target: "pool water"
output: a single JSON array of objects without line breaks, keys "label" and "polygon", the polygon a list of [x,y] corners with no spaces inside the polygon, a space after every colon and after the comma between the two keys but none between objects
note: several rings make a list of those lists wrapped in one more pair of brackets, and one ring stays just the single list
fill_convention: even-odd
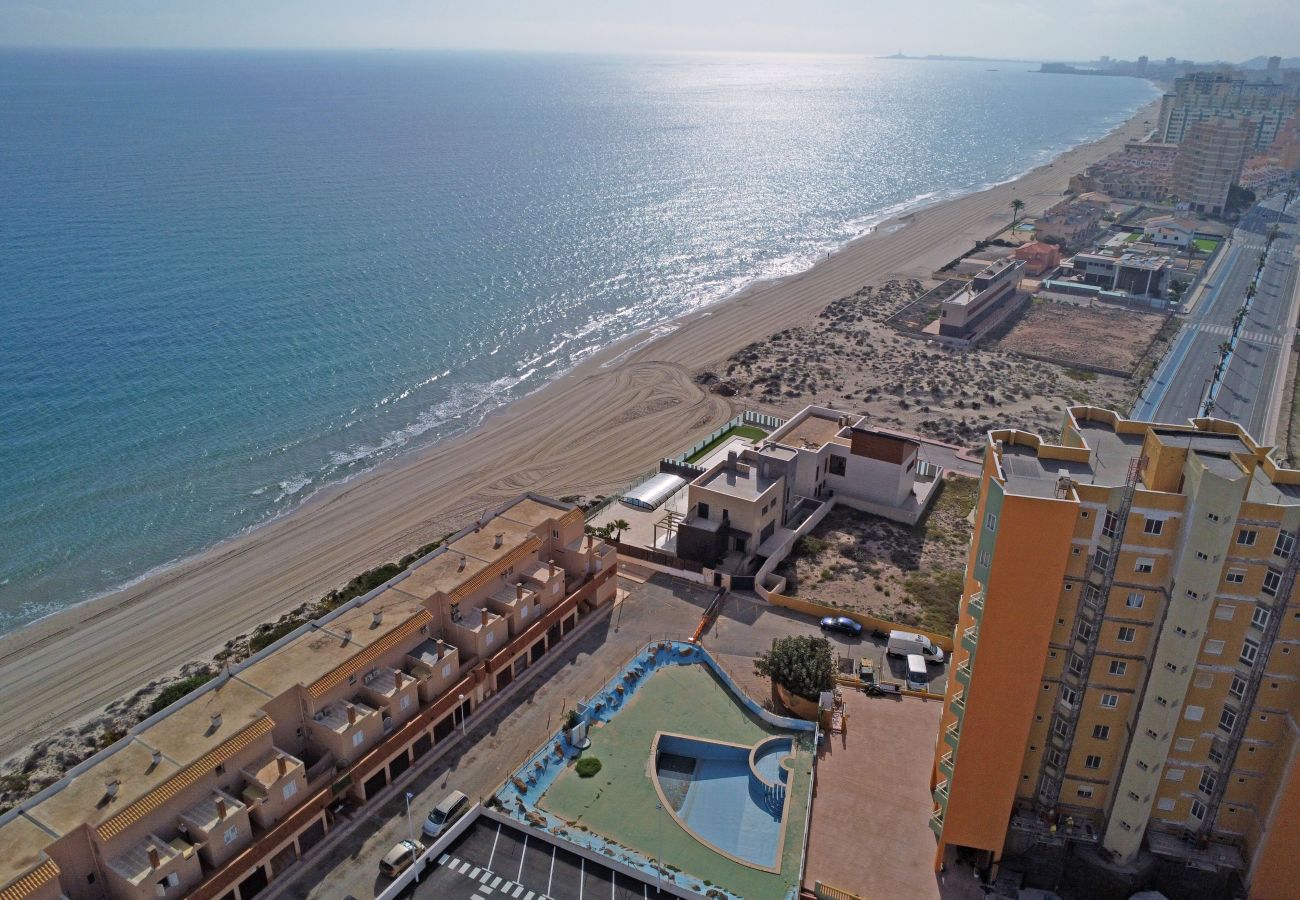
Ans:
[{"label": "pool water", "polygon": [[786,794],[785,787],[786,773],[779,762],[791,754],[792,740],[785,737],[767,739],[754,748],[664,733],[659,737],[655,776],[680,821],[698,839],[742,861],[765,867],[778,866],[781,849]]}]

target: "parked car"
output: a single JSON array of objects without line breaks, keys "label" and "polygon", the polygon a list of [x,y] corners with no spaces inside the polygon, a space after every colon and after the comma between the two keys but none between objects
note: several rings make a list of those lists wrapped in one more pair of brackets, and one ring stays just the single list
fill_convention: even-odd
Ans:
[{"label": "parked car", "polygon": [[402,840],[387,853],[380,862],[379,868],[383,875],[393,879],[412,866],[419,855],[425,848],[420,842],[409,840]]},{"label": "parked car", "polygon": [[457,790],[451,792],[439,802],[429,814],[422,826],[422,833],[429,838],[437,838],[448,826],[466,812],[468,797],[463,793]]},{"label": "parked car", "polygon": [[820,619],[820,628],[824,631],[833,631],[855,637],[860,637],[863,629],[861,624],[850,618],[843,616],[832,617],[828,616]]},{"label": "parked car", "polygon": [[914,654],[920,654],[927,662],[942,663],[945,657],[943,650],[936,646],[924,635],[902,630],[892,630],[889,635],[886,651],[889,656],[904,657]]}]

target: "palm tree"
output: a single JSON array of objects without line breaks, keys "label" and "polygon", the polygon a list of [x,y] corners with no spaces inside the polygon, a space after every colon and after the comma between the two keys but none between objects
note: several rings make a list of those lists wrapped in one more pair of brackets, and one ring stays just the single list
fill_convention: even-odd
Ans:
[{"label": "palm tree", "polygon": [[621,542],[621,535],[623,531],[631,527],[627,521],[620,518],[613,521],[608,526],[614,533],[614,542]]},{"label": "palm tree", "polygon": [[1014,229],[1018,223],[1020,214],[1025,207],[1024,201],[1018,198],[1014,198],[1011,202],[1010,206],[1013,211],[1013,219],[1011,227]]}]

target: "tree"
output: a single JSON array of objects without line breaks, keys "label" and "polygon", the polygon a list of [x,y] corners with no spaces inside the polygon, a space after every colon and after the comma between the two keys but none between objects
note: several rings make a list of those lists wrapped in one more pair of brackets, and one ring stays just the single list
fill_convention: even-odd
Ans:
[{"label": "tree", "polygon": [[613,533],[613,539],[617,542],[621,541],[621,535],[624,530],[630,529],[630,525],[627,521],[620,518],[613,521],[608,526]]},{"label": "tree", "polygon": [[1011,201],[1010,207],[1012,208],[1013,212],[1012,228],[1014,229],[1018,223],[1020,214],[1025,209],[1025,202],[1018,198],[1016,198]]},{"label": "tree", "polygon": [[834,684],[835,668],[830,642],[826,638],[810,636],[792,636],[774,639],[770,650],[757,657],[754,662],[754,674],[772,679],[791,693],[814,701],[822,691],[830,690]]}]

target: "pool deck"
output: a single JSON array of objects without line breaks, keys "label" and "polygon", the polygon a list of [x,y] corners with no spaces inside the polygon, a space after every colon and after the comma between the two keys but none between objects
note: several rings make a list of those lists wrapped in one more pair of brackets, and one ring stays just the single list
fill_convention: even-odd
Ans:
[{"label": "pool deck", "polygon": [[707,883],[752,900],[783,897],[797,884],[805,829],[804,818],[813,762],[807,734],[800,736],[805,749],[797,753],[791,778],[786,831],[779,873],[765,872],[720,855],[681,828],[666,809],[657,808],[658,796],[651,778],[651,747],[657,732],[665,731],[751,746],[770,735],[791,734],[764,722],[749,713],[705,664],[688,664],[659,669],[636,692],[610,721],[590,729],[591,748],[583,754],[599,758],[604,765],[598,776],[582,780],[571,767],[558,776],[538,801],[539,808],[573,824],[614,840],[649,857],[663,856],[668,865]]}]

